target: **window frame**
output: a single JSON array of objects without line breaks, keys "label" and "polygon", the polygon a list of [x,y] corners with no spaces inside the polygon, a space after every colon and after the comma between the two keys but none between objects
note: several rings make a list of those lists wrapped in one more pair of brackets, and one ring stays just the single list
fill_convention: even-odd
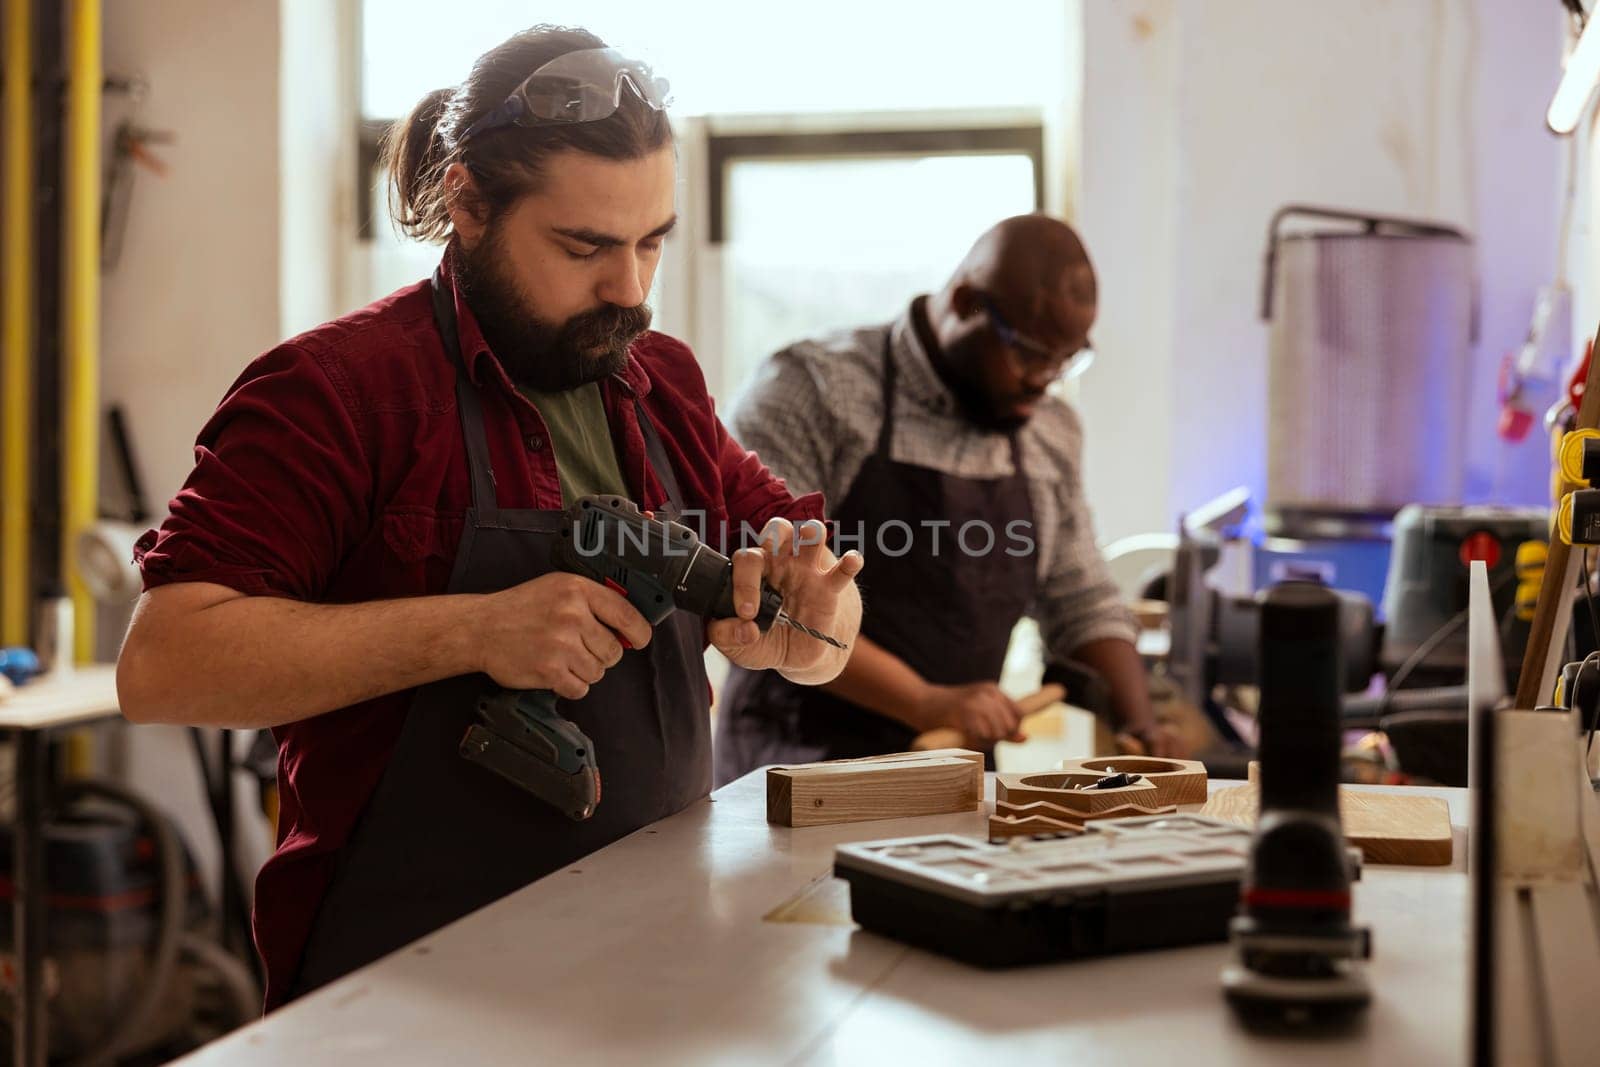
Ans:
[{"label": "window frame", "polygon": [[910,124],[816,131],[708,132],[706,140],[706,239],[711,246],[722,245],[727,239],[727,176],[732,163],[764,159],[829,161],[920,156],[1024,155],[1032,161],[1034,183],[1034,210],[1041,210],[1045,203],[1045,129],[1043,121],[998,126],[970,125],[923,127]]}]

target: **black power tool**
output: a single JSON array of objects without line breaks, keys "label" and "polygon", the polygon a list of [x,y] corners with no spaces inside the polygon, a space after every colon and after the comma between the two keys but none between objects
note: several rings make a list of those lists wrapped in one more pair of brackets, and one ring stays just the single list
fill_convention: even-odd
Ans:
[{"label": "black power tool", "polygon": [[1308,583],[1284,583],[1267,590],[1260,615],[1259,813],[1238,914],[1230,929],[1237,960],[1221,972],[1226,997],[1246,1022],[1271,1028],[1332,1024],[1354,1015],[1367,1005],[1371,995],[1359,963],[1370,955],[1369,930],[1351,924],[1351,881],[1358,868],[1343,840],[1338,800],[1340,683],[1338,598],[1325,588]]},{"label": "black power tool", "polygon": [[[703,543],[689,526],[648,516],[624,496],[588,496],[573,502],[553,555],[557,568],[593,579],[624,596],[653,627],[677,608],[709,618],[734,618],[731,560]],[[498,690],[483,695],[476,708],[479,721],[468,728],[459,748],[463,756],[486,767],[553,806],[577,822],[590,818],[600,800],[601,783],[592,743],[576,725],[556,712],[557,696],[550,690]],[[763,581],[755,623],[764,632],[777,621],[841,649],[841,643],[790,618],[783,610],[783,596]]]}]

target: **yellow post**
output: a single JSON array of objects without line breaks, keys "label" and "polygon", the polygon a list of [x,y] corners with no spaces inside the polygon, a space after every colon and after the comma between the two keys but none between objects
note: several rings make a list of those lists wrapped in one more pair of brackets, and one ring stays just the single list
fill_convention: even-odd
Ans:
[{"label": "yellow post", "polygon": [[6,0],[4,12],[4,61],[3,112],[4,159],[3,190],[0,194],[0,229],[4,235],[3,266],[0,275],[0,645],[27,644],[29,620],[29,555],[31,484],[32,347],[34,226],[32,197],[34,185],[31,0]]},{"label": "yellow post", "polygon": [[63,379],[62,556],[76,623],[75,659],[90,662],[94,651],[94,602],[76,568],[74,542],[78,534],[97,522],[99,495],[99,290],[101,155],[102,33],[100,0],[71,0],[68,22],[68,80],[64,170],[63,269]]}]

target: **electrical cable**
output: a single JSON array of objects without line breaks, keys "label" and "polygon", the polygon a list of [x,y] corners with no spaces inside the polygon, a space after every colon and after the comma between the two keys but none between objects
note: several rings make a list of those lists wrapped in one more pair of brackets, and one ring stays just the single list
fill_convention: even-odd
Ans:
[{"label": "electrical cable", "polygon": [[[1410,675],[1419,666],[1470,617],[1470,608],[1462,610],[1442,624],[1403,661],[1390,678],[1378,703],[1376,711],[1379,718],[1387,715],[1390,709],[1392,695]],[[1491,586],[1491,596],[1502,589],[1515,575],[1515,571],[1508,571]]]},{"label": "electrical cable", "polygon": [[97,1067],[118,1062],[148,1024],[169,991],[179,951],[187,903],[186,882],[182,850],[172,825],[152,805],[130,792],[103,782],[79,781],[62,786],[66,804],[79,797],[92,797],[131,809],[151,835],[158,868],[159,918],[149,969],[142,977],[142,986],[106,1028],[93,1049],[75,1061],[76,1067]]}]

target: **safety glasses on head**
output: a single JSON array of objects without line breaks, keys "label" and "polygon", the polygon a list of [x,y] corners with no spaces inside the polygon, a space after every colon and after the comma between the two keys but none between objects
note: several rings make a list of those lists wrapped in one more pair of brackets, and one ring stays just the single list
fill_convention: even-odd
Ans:
[{"label": "safety glasses on head", "polygon": [[1065,353],[1054,349],[1018,331],[1001,313],[989,295],[980,293],[980,299],[995,334],[1004,346],[1017,372],[1027,378],[1041,378],[1051,380],[1076,378],[1089,368],[1094,358],[1094,351],[1089,343],[1074,351]]},{"label": "safety glasses on head", "polygon": [[512,92],[503,103],[470,125],[461,138],[462,144],[487,132],[513,125],[528,127],[591,122],[609,117],[620,107],[625,86],[653,109],[664,110],[670,101],[670,82],[656,75],[648,64],[610,47],[569,52],[539,67]]}]

